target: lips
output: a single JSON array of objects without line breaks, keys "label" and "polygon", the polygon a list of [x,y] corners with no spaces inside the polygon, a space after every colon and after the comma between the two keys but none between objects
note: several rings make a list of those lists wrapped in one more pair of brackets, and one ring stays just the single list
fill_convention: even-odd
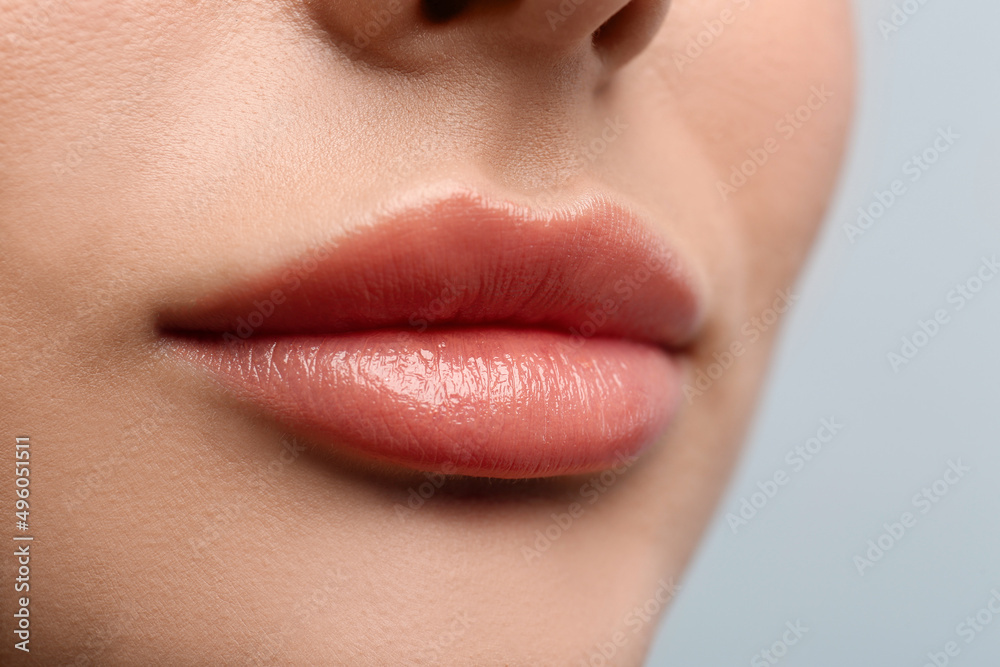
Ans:
[{"label": "lips", "polygon": [[697,333],[701,307],[691,274],[678,256],[631,211],[603,198],[592,198],[569,210],[543,213],[465,191],[401,206],[372,223],[265,275],[238,280],[195,302],[166,309],[160,323],[177,353],[210,372],[226,389],[291,428],[302,430],[332,449],[413,469],[488,477],[523,478],[589,473],[607,468],[641,452],[665,431],[677,410],[682,374],[678,351]]}]

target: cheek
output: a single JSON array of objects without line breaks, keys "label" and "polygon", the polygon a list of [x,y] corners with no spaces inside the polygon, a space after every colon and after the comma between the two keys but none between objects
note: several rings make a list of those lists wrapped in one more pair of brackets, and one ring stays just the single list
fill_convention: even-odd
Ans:
[{"label": "cheek", "polygon": [[701,145],[717,180],[715,191],[721,203],[735,208],[749,235],[756,229],[770,236],[780,227],[794,226],[808,230],[801,235],[807,238],[819,219],[836,176],[853,103],[854,73],[852,19],[848,0],[713,0],[706,2],[675,0],[672,17],[656,46],[671,65],[663,69],[679,112]]},{"label": "cheek", "polygon": [[828,126],[848,108],[853,80],[853,41],[849,5],[846,0],[816,0],[807,4],[792,0],[739,0],[714,0],[702,4],[689,0],[676,3],[674,20],[661,35],[657,46],[672,63],[665,71],[678,102],[693,127],[700,129],[705,141],[723,150],[727,143],[745,143],[761,140],[773,134],[777,121],[807,101],[812,86],[825,85],[835,93],[827,113],[815,115],[819,126]]}]

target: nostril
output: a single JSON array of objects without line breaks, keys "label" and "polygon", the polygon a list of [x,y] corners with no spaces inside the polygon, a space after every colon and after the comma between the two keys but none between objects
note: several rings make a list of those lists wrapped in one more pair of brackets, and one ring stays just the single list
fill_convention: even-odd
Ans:
[{"label": "nostril", "polygon": [[448,24],[454,27],[460,17],[471,19],[463,22],[471,28],[492,27],[504,35],[521,40],[518,44],[540,45],[562,50],[569,48],[574,49],[588,41],[593,45],[594,51],[609,68],[619,67],[643,50],[658,30],[670,6],[670,0],[420,0],[419,13],[426,22],[437,25]]},{"label": "nostril", "polygon": [[601,48],[603,41],[607,41],[614,32],[616,24],[627,21],[630,8],[634,7],[635,3],[630,2],[610,17],[593,32],[591,36],[592,42],[596,48]]},{"label": "nostril", "polygon": [[609,18],[592,33],[592,43],[608,63],[620,65],[629,60],[645,47],[659,28],[670,6],[669,0],[631,0]]},{"label": "nostril", "polygon": [[595,29],[592,35],[595,42],[599,41],[599,37],[601,33],[606,31],[611,26],[613,26],[616,21],[620,20],[620,17],[634,5],[634,2],[626,2],[619,10],[609,17],[599,26]]},{"label": "nostril", "polygon": [[423,14],[429,21],[437,23],[443,23],[453,18],[459,14],[470,4],[471,0],[422,0],[421,4]]}]

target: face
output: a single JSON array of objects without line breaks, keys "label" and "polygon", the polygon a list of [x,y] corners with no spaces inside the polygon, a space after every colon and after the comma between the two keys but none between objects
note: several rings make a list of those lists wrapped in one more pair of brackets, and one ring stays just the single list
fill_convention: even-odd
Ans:
[{"label": "face", "polygon": [[[852,105],[853,59],[847,0],[617,0],[438,3],[301,0],[108,2],[6,1],[0,14],[0,281],[0,368],[4,438],[31,437],[32,655],[73,664],[144,664],[168,655],[175,664],[639,664],[733,466],[783,311],[834,184]],[[490,366],[476,377],[491,388],[468,389],[469,362]]]}]

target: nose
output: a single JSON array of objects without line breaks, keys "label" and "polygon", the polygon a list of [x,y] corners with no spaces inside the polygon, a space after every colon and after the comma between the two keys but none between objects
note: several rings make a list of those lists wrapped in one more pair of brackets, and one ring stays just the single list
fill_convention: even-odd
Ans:
[{"label": "nose", "polygon": [[462,50],[490,51],[492,56],[512,56],[544,59],[592,51],[607,68],[619,67],[640,52],[652,40],[667,12],[669,0],[368,0],[308,0],[313,9],[322,15],[328,30],[336,34],[337,42],[361,58],[366,54],[387,57],[403,48],[411,54],[420,41],[434,57],[463,55]]},{"label": "nose", "polygon": [[593,48],[606,64],[616,66],[623,64],[643,49],[657,31],[666,14],[669,0],[527,0],[513,3],[517,6],[504,24],[496,27],[505,31],[510,41],[519,48],[545,49],[564,52],[578,48]]}]

